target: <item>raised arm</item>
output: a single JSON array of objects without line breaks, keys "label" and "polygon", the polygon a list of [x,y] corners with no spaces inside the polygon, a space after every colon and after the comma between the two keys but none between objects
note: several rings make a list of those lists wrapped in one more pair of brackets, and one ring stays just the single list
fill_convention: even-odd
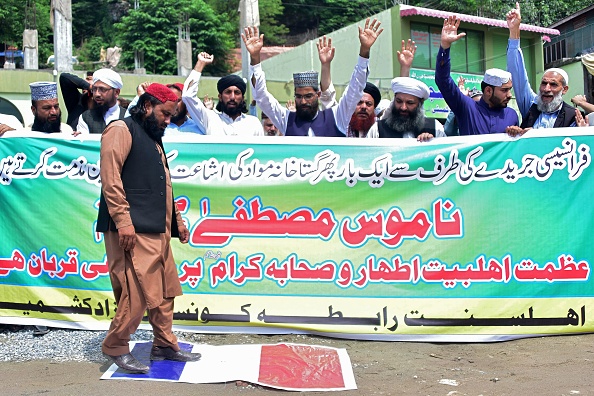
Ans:
[{"label": "raised arm", "polygon": [[401,50],[397,51],[397,55],[400,66],[400,77],[409,77],[416,50],[415,42],[409,39],[406,43],[403,39],[401,45]]},{"label": "raised arm", "polygon": [[318,54],[321,66],[320,91],[321,89],[320,101],[322,109],[330,108],[337,105],[336,98],[336,91],[332,85],[331,74],[331,63],[334,57],[335,49],[332,45],[332,39],[324,36],[318,40],[317,44]]},{"label": "raised arm", "polygon": [[523,118],[528,114],[529,109],[537,95],[532,89],[529,82],[522,51],[520,47],[520,34],[521,16],[519,3],[516,3],[514,8],[506,14],[506,20],[509,30],[509,38],[507,52],[507,70],[511,73],[513,86],[517,104]]},{"label": "raised arm", "polygon": [[201,52],[198,56],[196,64],[184,83],[184,88],[182,94],[182,99],[186,106],[191,118],[196,122],[204,127],[207,134],[211,134],[211,129],[209,129],[209,118],[208,113],[209,111],[198,97],[198,90],[200,77],[203,70],[206,65],[211,64],[214,60],[215,57],[205,52]]},{"label": "raised arm", "polygon": [[384,29],[380,27],[382,23],[374,19],[370,22],[370,18],[367,18],[365,23],[364,28],[358,27],[359,31],[359,35],[360,47],[359,56],[369,59],[370,55],[370,49]]},{"label": "raised arm", "polygon": [[361,100],[367,79],[370,50],[372,46],[382,32],[381,23],[374,18],[371,22],[369,18],[365,22],[364,28],[359,27],[360,56],[354,70],[349,83],[344,92],[339,102],[338,106],[333,107],[337,128],[345,135],[353,113],[356,109],[357,103]]},{"label": "raised arm", "polygon": [[241,35],[242,39],[247,50],[250,55],[250,63],[253,67],[261,62],[260,54],[263,44],[264,34],[259,35],[258,27],[252,26],[254,27],[246,27]]},{"label": "raised arm", "polygon": [[89,91],[91,85],[85,80],[75,75],[68,73],[61,73],[59,79],[60,88],[66,109],[70,113],[78,105],[81,94],[80,90]]},{"label": "raised arm", "polygon": [[585,110],[586,114],[594,112],[594,104],[589,103],[584,95],[575,95],[571,100],[571,102],[575,105],[580,107]]},{"label": "raised arm", "polygon": [[250,55],[250,69],[252,89],[252,94],[257,103],[258,107],[266,114],[274,125],[284,134],[286,131],[288,116],[290,112],[277,101],[267,90],[265,76],[260,63],[260,53],[263,46],[264,35],[259,33],[258,27],[246,27],[241,35],[246,48]]},{"label": "raised arm", "polygon": [[317,46],[319,58],[321,65],[321,72],[320,87],[321,91],[326,91],[329,87],[331,83],[331,63],[334,57],[335,53],[335,49],[332,45],[332,39],[324,36],[318,40]]},{"label": "raised arm", "polygon": [[510,39],[520,39],[520,35],[521,15],[520,7],[518,2],[516,2],[515,7],[509,11],[506,15],[506,20],[509,30],[510,35],[509,36]]},{"label": "raised arm", "polygon": [[452,15],[445,19],[441,34],[441,47],[444,49],[449,49],[452,43],[460,39],[467,34],[463,32],[458,34],[458,30],[461,20],[454,15]]}]

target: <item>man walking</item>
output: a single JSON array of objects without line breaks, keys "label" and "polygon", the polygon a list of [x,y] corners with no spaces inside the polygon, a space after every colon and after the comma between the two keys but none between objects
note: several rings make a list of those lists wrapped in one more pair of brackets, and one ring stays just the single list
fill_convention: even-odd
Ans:
[{"label": "man walking", "polygon": [[130,334],[135,332],[148,308],[148,318],[153,330],[154,337],[150,360],[196,361],[200,358],[200,354],[181,351],[172,329],[174,297],[182,294],[181,288],[170,244],[171,237],[178,237],[182,243],[188,243],[189,233],[174,203],[168,166],[161,139],[172,115],[176,113],[177,97],[167,86],[154,83],[149,86],[131,112],[131,117],[109,124],[103,133],[101,140],[100,157],[102,186],[97,226],[97,232],[103,232],[111,281],[118,309],[102,345],[102,351],[120,367],[133,373],[147,373],[150,368],[132,356],[128,345]]}]

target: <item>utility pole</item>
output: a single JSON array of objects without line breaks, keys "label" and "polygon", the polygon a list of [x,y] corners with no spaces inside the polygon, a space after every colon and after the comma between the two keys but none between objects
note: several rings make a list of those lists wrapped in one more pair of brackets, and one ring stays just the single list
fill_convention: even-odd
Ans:
[{"label": "utility pole", "polygon": [[[146,70],[144,67],[144,51],[140,50],[134,50],[134,61],[135,65],[134,74],[146,74]],[[134,0],[134,9],[138,9],[140,6],[140,0]]]},{"label": "utility pole", "polygon": [[[259,11],[259,5],[258,0],[240,0],[239,8],[240,16],[240,35],[244,32],[244,28],[250,26],[260,26]],[[240,40],[241,46],[242,68],[242,77],[247,80],[249,76],[249,54],[242,40]]]},{"label": "utility pole", "polygon": [[72,5],[71,0],[51,0],[51,20],[54,32],[54,67],[55,73],[68,72],[73,71],[72,64]]},{"label": "utility pole", "polygon": [[183,14],[180,21],[178,28],[177,55],[178,71],[178,75],[185,77],[189,75],[193,67],[192,62],[192,47],[190,35],[190,29],[189,18],[187,14]]},{"label": "utility pole", "polygon": [[25,29],[23,33],[24,69],[33,70],[38,70],[38,33],[36,25],[36,6],[34,0],[28,0],[25,9]]}]

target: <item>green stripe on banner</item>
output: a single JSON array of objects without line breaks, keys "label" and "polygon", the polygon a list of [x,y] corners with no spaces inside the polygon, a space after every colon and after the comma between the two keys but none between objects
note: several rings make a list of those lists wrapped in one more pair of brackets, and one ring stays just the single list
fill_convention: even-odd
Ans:
[{"label": "green stripe on banner", "polygon": [[[436,139],[426,144],[407,139],[242,138],[227,140],[208,136],[165,141],[176,200],[191,233],[189,245],[172,242],[184,295],[176,299],[175,325],[194,331],[311,332],[340,336],[388,340],[487,341],[533,335],[591,332],[593,327],[594,289],[590,275],[594,253],[589,242],[594,220],[591,202],[594,186],[590,149],[594,141],[591,127],[533,132],[518,140],[499,135]],[[0,199],[3,216],[0,225],[0,322],[23,324],[45,321],[50,325],[106,330],[115,310],[102,236],[94,232],[100,189],[98,136],[82,140],[31,136],[0,138]]]}]

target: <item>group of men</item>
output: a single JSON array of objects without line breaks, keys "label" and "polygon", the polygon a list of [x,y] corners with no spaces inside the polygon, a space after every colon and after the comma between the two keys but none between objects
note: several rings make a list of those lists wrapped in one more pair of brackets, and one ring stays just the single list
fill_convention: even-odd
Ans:
[{"label": "group of men", "polygon": [[[383,30],[379,21],[368,19],[358,31],[359,55],[350,80],[340,100],[336,101],[330,74],[330,64],[334,56],[334,48],[325,37],[317,42],[322,69],[321,82],[314,71],[293,74],[295,111],[282,105],[268,92],[260,56],[264,37],[255,26],[244,29],[242,39],[250,55],[250,78],[247,82],[235,75],[223,77],[217,83],[219,100],[216,111],[207,107],[197,96],[200,78],[205,67],[215,59],[206,52],[200,53],[194,69],[183,84],[141,84],[138,88],[138,96],[126,110],[117,103],[123,84],[121,78],[114,70],[101,69],[83,79],[64,73],[59,79],[68,112],[67,124],[62,124],[55,83],[31,83],[32,109],[35,118],[32,129],[36,131],[72,134],[101,133],[100,157],[102,186],[96,231],[103,233],[112,285],[118,308],[102,346],[102,351],[121,368],[133,373],[147,373],[150,367],[130,354],[129,341],[147,311],[154,335],[150,360],[197,361],[201,354],[181,351],[172,330],[174,297],[182,293],[170,244],[171,237],[178,237],[181,243],[188,243],[189,232],[174,202],[169,171],[162,138],[168,130],[172,133],[188,132],[211,135],[255,136],[270,135],[387,138],[413,138],[423,141],[446,136],[440,121],[425,117],[422,103],[429,98],[430,91],[427,85],[408,76],[415,52],[414,42],[403,42],[398,55],[402,74],[391,81],[394,96],[390,104],[380,109],[381,95],[378,88],[367,81],[370,50]],[[522,134],[531,128],[582,126],[585,121],[579,111],[564,102],[562,97],[568,90],[568,75],[561,69],[545,70],[537,95],[530,88],[519,43],[520,9],[518,4],[506,16],[510,32],[507,60],[509,70],[489,69],[484,74],[481,99],[463,94],[450,75],[450,45],[465,35],[457,32],[461,21],[453,15],[444,21],[435,74],[436,83],[456,118],[460,135],[496,133]],[[248,82],[257,105],[265,116],[262,123],[247,112],[245,97]],[[521,124],[515,111],[507,107],[514,87],[522,117]]]}]

